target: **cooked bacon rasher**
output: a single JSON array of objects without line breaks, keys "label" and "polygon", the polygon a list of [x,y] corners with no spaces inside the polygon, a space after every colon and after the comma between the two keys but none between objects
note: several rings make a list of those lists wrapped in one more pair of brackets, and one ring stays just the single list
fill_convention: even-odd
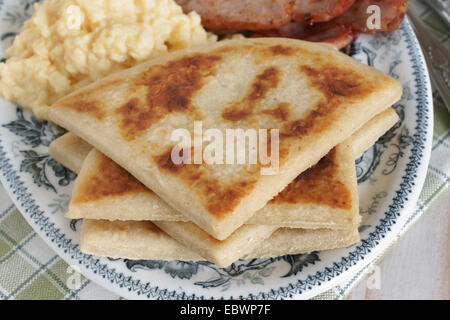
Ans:
[{"label": "cooked bacon rasher", "polygon": [[[357,0],[351,8],[334,20],[339,24],[348,26],[355,30],[357,30],[365,33],[380,32],[391,32],[397,29],[402,21],[408,9],[408,0]],[[369,15],[367,12],[367,8],[371,5],[376,5],[380,7],[381,21],[380,29],[374,29],[372,30],[367,27],[367,20]]]},{"label": "cooked bacon rasher", "polygon": [[320,23],[314,25],[310,25],[299,23],[290,23],[277,30],[255,32],[251,34],[251,37],[281,37],[298,39],[315,42],[325,42],[333,44],[339,48],[343,48],[358,38],[359,32],[352,29],[345,25],[340,25],[331,20],[330,22]]},{"label": "cooked bacon rasher", "polygon": [[177,3],[182,6],[184,13],[195,11],[201,16],[203,26],[208,29],[213,31],[236,30],[263,30],[276,29],[290,22],[295,2],[295,0],[176,0]]},{"label": "cooked bacon rasher", "polygon": [[319,22],[325,22],[339,16],[348,9],[352,6],[355,0],[296,0],[293,11],[292,17],[294,21],[303,23],[307,24],[311,24]]},{"label": "cooked bacon rasher", "polygon": [[[176,0],[183,8],[184,12],[197,11],[202,18],[202,24],[211,31],[221,33],[242,32],[251,37],[283,37],[299,39],[316,42],[326,42],[334,44],[339,48],[343,48],[357,39],[360,33],[389,32],[396,30],[402,21],[408,8],[408,0],[259,0]],[[377,5],[380,9],[380,28],[370,30],[367,26],[367,22],[372,13],[366,10],[372,5]]]}]

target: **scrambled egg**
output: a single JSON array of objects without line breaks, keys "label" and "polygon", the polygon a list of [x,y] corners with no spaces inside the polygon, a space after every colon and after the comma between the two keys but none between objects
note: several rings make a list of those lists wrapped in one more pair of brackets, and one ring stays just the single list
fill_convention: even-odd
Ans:
[{"label": "scrambled egg", "polygon": [[173,0],[47,0],[41,4],[35,4],[35,15],[25,23],[23,30],[15,39],[13,45],[5,52],[8,58],[6,63],[0,63],[0,96],[24,107],[32,109],[37,116],[46,119],[46,109],[58,99],[80,87],[88,84],[115,71],[129,67],[154,55],[194,45],[217,40],[203,29],[199,15],[194,12],[186,15]]}]

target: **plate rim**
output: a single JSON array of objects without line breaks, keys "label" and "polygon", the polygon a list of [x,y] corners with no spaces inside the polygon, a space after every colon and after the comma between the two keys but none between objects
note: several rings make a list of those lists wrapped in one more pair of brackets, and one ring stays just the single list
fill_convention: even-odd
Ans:
[{"label": "plate rim", "polygon": [[[98,257],[84,254],[79,251],[79,244],[73,244],[71,239],[65,239],[64,234],[55,226],[46,224],[44,212],[33,197],[15,169],[11,168],[10,159],[6,157],[3,149],[2,138],[0,133],[0,178],[5,190],[19,211],[33,229],[58,256],[70,265],[78,265],[82,275],[99,285],[123,297],[130,299],[148,298],[153,299],[215,299],[215,297],[194,294],[189,295],[173,290],[155,288],[151,280],[145,283],[139,280],[128,279],[123,273],[106,264],[101,263]],[[404,170],[401,174],[399,185],[400,189],[392,192],[396,194],[389,203],[388,209],[384,214],[385,222],[378,221],[376,228],[388,228],[395,224],[398,216],[406,210],[411,210],[416,203],[422,189],[428,167],[431,151],[433,128],[433,109],[431,85],[422,51],[409,22],[406,18],[399,30],[405,36],[408,52],[408,57],[411,61],[414,71],[414,89],[417,93],[416,125],[414,135],[414,142]],[[336,259],[342,267],[330,269],[331,274],[327,274],[327,270],[320,270],[309,276],[304,280],[294,278],[288,285],[266,291],[261,289],[259,293],[236,297],[229,295],[223,298],[233,299],[237,298],[264,299],[294,298],[300,294],[303,299],[319,294],[317,287],[323,292],[336,284],[346,273],[351,268],[361,261],[368,260],[378,251],[377,255],[386,249],[386,245],[380,246],[384,235],[393,236],[397,235],[391,230],[382,232],[378,229],[377,233],[371,232],[367,238],[358,243],[352,251]],[[403,195],[409,191],[409,196]],[[331,276],[331,280],[326,279]],[[136,294],[139,289],[140,293]]]}]

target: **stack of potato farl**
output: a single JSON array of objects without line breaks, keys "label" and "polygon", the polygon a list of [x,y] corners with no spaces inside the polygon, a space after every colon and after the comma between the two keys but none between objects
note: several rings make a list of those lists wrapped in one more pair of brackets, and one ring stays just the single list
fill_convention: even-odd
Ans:
[{"label": "stack of potato farl", "polygon": [[[397,122],[398,118],[391,105],[401,98],[401,85],[394,79],[341,53],[329,45],[286,39],[257,39],[230,40],[162,55],[145,63],[100,80],[61,99],[50,108],[50,119],[68,130],[67,134],[54,141],[50,148],[51,156],[78,173],[67,218],[83,218],[81,250],[86,253],[117,258],[173,260],[207,260],[224,267],[241,258],[268,257],[344,247],[359,241],[358,227],[359,223],[358,195],[354,160],[380,136]],[[270,133],[277,128],[277,171],[273,174],[261,174],[269,164],[258,161],[254,163],[189,161],[178,163],[173,160],[174,147],[179,146],[172,135],[177,129],[190,133],[193,141],[197,138],[199,122],[203,131],[215,132],[214,139],[209,136],[209,142],[218,144],[221,132],[225,140],[227,129],[267,131],[269,136],[264,146],[270,155],[272,148]],[[198,154],[195,145],[181,150],[182,157],[206,154],[208,143],[203,143]]]}]

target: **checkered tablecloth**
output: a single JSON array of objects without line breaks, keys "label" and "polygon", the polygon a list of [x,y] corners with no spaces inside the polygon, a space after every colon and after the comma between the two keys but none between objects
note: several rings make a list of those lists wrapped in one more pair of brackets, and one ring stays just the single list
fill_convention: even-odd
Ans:
[{"label": "checkered tablecloth", "polygon": [[[80,280],[80,286],[75,290],[70,289],[70,283],[73,273],[67,264],[48,247],[31,228],[6,194],[2,186],[0,184],[0,299],[121,299],[117,295],[106,290],[83,277]],[[410,226],[417,221],[420,216],[425,213],[431,202],[447,189],[450,184],[450,115],[438,94],[434,92],[434,137],[430,164],[424,186],[415,210],[414,218],[404,227],[403,232],[407,231]],[[422,18],[446,46],[450,48],[450,34],[447,27],[434,12],[417,0],[409,1],[413,8],[420,12]],[[337,299],[345,297],[358,282],[370,269],[373,265],[369,265],[336,287],[316,297],[316,299]],[[374,262],[375,263],[382,258],[383,254]]]}]

